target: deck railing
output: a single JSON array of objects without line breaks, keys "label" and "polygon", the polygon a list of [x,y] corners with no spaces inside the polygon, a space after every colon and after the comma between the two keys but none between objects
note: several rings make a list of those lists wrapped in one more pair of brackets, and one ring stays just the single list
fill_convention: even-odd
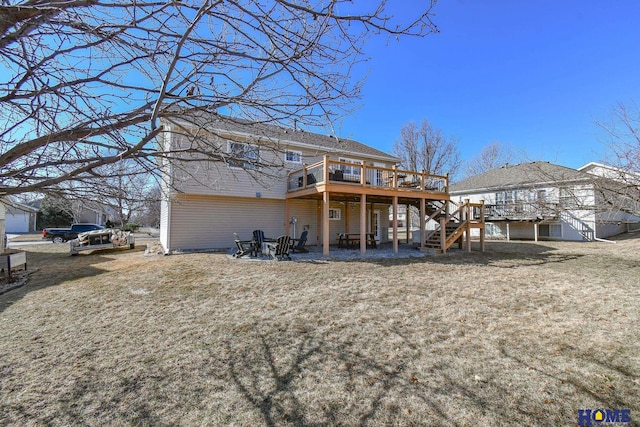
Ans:
[{"label": "deck railing", "polygon": [[559,204],[557,203],[524,202],[514,202],[512,203],[491,204],[485,205],[485,211],[486,217],[491,218],[525,219],[530,218],[552,218],[557,217]]},{"label": "deck railing", "polygon": [[326,156],[323,161],[304,167],[300,170],[289,172],[288,177],[288,191],[295,191],[315,186],[320,183],[332,183],[402,190],[403,191],[425,191],[439,193],[448,193],[448,175],[437,175],[421,172],[402,170],[395,167],[391,168],[369,165],[364,162],[360,163],[343,162],[328,159]]}]

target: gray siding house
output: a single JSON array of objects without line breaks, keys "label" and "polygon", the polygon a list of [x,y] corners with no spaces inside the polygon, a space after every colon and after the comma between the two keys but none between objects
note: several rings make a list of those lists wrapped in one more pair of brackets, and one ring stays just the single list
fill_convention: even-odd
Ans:
[{"label": "gray siding house", "polygon": [[618,185],[610,176],[604,176],[601,170],[591,167],[584,167],[578,170],[546,162],[532,162],[513,165],[506,165],[451,185],[451,200],[485,201],[486,236],[513,239],[549,239],[579,241],[589,241],[612,236],[627,231],[629,227],[640,222],[637,211],[622,208],[623,203],[615,203],[621,200],[610,191]]},{"label": "gray siding house", "polygon": [[[430,176],[420,172],[397,170],[395,157],[353,140],[231,118],[215,114],[205,113],[197,116],[184,117],[179,115],[162,121],[164,131],[158,140],[163,149],[178,154],[160,160],[163,176],[160,241],[166,253],[189,250],[230,248],[234,246],[234,231],[243,239],[250,239],[253,230],[260,229],[270,238],[285,234],[296,237],[307,230],[309,245],[323,245],[323,253],[328,253],[329,245],[338,243],[341,233],[359,234],[362,238],[361,251],[365,252],[373,234],[377,243],[389,242],[389,207],[398,203],[438,201],[448,200],[446,177]],[[212,159],[211,152],[219,153],[218,160]]]}]

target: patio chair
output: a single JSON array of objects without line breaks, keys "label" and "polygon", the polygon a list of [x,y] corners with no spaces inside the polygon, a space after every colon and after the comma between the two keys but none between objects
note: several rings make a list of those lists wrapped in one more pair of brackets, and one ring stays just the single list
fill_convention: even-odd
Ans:
[{"label": "patio chair", "polygon": [[253,239],[254,251],[257,257],[258,252],[262,257],[263,253],[263,244],[265,241],[265,236],[263,231],[261,230],[254,230],[253,233]]},{"label": "patio chair", "polygon": [[[239,237],[237,233],[233,233],[235,237],[235,243],[237,248],[236,252],[232,256],[235,258],[239,258],[248,254],[252,256],[254,255],[254,246],[253,241],[242,241]],[[245,248],[245,244],[250,245]]]},{"label": "patio chair", "polygon": [[268,255],[277,260],[281,260],[285,259],[291,260],[289,253],[291,243],[291,239],[288,235],[283,235],[278,237],[275,242],[270,242],[266,243]]},{"label": "patio chair", "polygon": [[297,244],[296,244],[292,246],[292,252],[295,253],[297,252],[302,253],[306,253],[309,251],[304,247],[307,241],[308,232],[307,230],[303,231],[303,232],[298,240]]}]

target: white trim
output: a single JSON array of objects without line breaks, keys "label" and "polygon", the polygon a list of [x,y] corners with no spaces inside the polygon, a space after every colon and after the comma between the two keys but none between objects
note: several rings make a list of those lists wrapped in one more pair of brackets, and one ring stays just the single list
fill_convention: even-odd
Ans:
[{"label": "white trim", "polygon": [[329,208],[329,216],[328,214],[329,220],[341,220],[341,209],[339,208]]},{"label": "white trim", "polygon": [[[285,162],[289,163],[298,164],[302,164],[302,151],[286,149],[285,152],[284,159],[285,157]],[[298,160],[290,160],[286,157],[290,152],[296,156],[297,156]]]}]

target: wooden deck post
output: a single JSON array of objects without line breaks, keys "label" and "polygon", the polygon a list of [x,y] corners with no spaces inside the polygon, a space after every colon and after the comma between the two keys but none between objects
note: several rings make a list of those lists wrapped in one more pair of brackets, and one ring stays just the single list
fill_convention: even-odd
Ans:
[{"label": "wooden deck post", "polygon": [[465,232],[466,236],[466,241],[467,251],[471,253],[471,225],[470,221],[471,221],[470,199],[465,199],[465,204],[466,206],[464,210],[464,214],[466,223],[466,228]]},{"label": "wooden deck post", "polygon": [[480,220],[481,224],[480,233],[480,246],[481,252],[485,252],[485,209],[484,200],[480,200],[481,205],[480,208]]},{"label": "wooden deck post", "polygon": [[323,193],[323,198],[322,221],[323,225],[322,230],[323,252],[323,256],[329,256],[329,242],[330,238],[329,221],[329,212],[330,196],[328,190]]},{"label": "wooden deck post", "polygon": [[308,174],[307,165],[305,164],[303,164],[303,168],[302,183],[302,188],[306,188],[307,186],[307,178]]},{"label": "wooden deck post", "polygon": [[420,247],[423,248],[425,247],[426,231],[426,223],[425,219],[426,215],[426,201],[423,197],[420,200]]},{"label": "wooden deck post", "polygon": [[366,229],[367,221],[366,198],[366,194],[361,194],[360,197],[360,252],[363,256],[366,252],[367,236],[366,231],[367,233],[367,227]]},{"label": "wooden deck post", "polygon": [[326,186],[329,182],[329,156],[324,154],[323,159],[323,181]]},{"label": "wooden deck post", "polygon": [[440,218],[440,241],[442,253],[446,253],[446,219],[444,218]]},{"label": "wooden deck post", "polygon": [[537,242],[538,242],[538,223],[534,221],[533,226],[534,224],[534,241]]},{"label": "wooden deck post", "polygon": [[396,189],[398,188],[398,180],[397,165],[394,164],[393,167],[393,188]]},{"label": "wooden deck post", "polygon": [[362,186],[366,185],[366,163],[363,159],[361,162],[361,178],[360,182]]},{"label": "wooden deck post", "polygon": [[[393,249],[394,253],[398,253],[398,196],[394,194],[393,199],[393,231],[392,235],[393,243]],[[395,175],[394,173],[394,180],[396,180]]]},{"label": "wooden deck post", "polygon": [[406,217],[405,226],[405,230],[406,244],[409,244],[410,234],[410,225],[411,221],[410,214],[410,205],[406,203],[405,208],[405,219]]}]

